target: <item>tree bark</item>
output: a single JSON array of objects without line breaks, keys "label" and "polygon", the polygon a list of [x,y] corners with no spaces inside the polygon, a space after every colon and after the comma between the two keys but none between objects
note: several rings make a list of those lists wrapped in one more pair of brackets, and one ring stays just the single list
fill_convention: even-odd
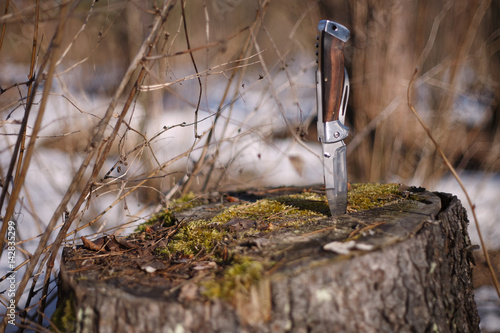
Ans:
[{"label": "tree bark", "polygon": [[[414,190],[408,192],[408,199],[387,206],[317,221],[298,229],[292,229],[278,233],[262,233],[252,238],[251,254],[263,261],[272,259],[276,264],[245,292],[235,293],[230,299],[218,298],[208,299],[200,294],[200,277],[188,279],[173,289],[160,284],[154,286],[136,281],[133,288],[117,279],[103,279],[113,273],[111,267],[97,275],[86,273],[86,264],[77,258],[74,249],[65,248],[60,276],[60,304],[71,304],[77,332],[368,332],[479,332],[479,320],[473,297],[471,269],[472,255],[467,229],[467,215],[459,200],[450,194]],[[200,207],[190,214],[199,217]]]}]

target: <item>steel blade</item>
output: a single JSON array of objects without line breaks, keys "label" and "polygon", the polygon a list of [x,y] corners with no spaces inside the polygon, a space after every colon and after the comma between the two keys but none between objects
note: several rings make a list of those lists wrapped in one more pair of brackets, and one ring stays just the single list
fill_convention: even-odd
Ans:
[{"label": "steel blade", "polygon": [[323,143],[323,160],[325,185],[327,197],[332,216],[337,216],[346,212],[347,202],[347,177],[346,154],[346,146],[343,141],[332,143]]}]

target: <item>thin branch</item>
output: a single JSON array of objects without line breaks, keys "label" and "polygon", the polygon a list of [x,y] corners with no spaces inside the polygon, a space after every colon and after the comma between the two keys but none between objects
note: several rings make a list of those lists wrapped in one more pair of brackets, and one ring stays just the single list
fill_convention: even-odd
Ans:
[{"label": "thin branch", "polygon": [[473,43],[480,24],[491,3],[491,0],[482,0],[478,5],[469,26],[459,51],[458,57],[452,71],[451,70],[450,79],[451,93],[446,96],[443,100],[442,106],[439,108],[446,110],[454,103],[458,88],[458,86],[462,83],[463,77],[463,73],[465,66],[465,62]]},{"label": "thin branch", "polygon": [[[59,248],[68,230],[78,214],[80,208],[86,199],[88,193],[90,193],[96,178],[108,156],[110,150],[117,135],[120,126],[124,123],[124,119],[132,103],[137,96],[139,83],[141,82],[146,74],[145,66],[141,66],[143,57],[150,54],[154,48],[150,45],[155,45],[159,37],[159,32],[161,28],[166,22],[168,15],[173,7],[174,0],[166,0],[160,12],[158,12],[149,35],[145,39],[128,69],[121,83],[122,89],[118,88],[112,101],[107,111],[106,117],[100,123],[102,131],[95,139],[102,140],[106,124],[110,121],[112,112],[123,90],[137,68],[141,67],[139,74],[131,90],[113,129],[109,137],[104,140],[101,147],[102,151],[97,157],[91,175],[68,217],[51,246],[50,253],[50,258],[47,265],[48,269],[45,275],[49,276]],[[52,218],[51,222],[55,222],[62,212],[62,208],[61,204]]]},{"label": "thin branch", "polygon": [[82,25],[79,30],[75,35],[72,40],[63,52],[61,56],[58,60],[57,62],[57,66],[59,66],[76,41],[80,35],[85,29],[86,27],[93,10],[96,0],[92,0],[92,2],[90,8],[86,17]]},{"label": "thin branch", "polygon": [[[201,155],[194,165],[190,174],[182,179],[179,187],[182,195],[186,194],[189,190],[191,185],[194,180],[196,175],[200,173],[206,161],[209,147],[221,114],[226,98],[230,91],[234,79],[238,73],[238,69],[235,69],[228,80],[213,123],[208,134],[207,139],[203,148]],[[252,35],[262,21],[260,18],[264,14],[268,7],[267,5],[270,0],[266,0],[265,2],[256,13],[255,19],[249,29],[249,33],[244,43],[239,58],[243,57],[250,52],[250,48],[252,39]],[[211,177],[211,173],[214,167],[215,160],[218,156],[220,146],[218,145],[212,159],[212,163],[205,179],[203,187],[203,191],[205,190]],[[246,67],[243,67],[234,93],[235,96],[240,93],[237,87],[240,86]],[[232,103],[228,114],[231,114],[233,105]],[[222,132],[223,137],[226,130],[226,126]],[[169,195],[173,195],[172,191]],[[232,100],[236,100],[236,97],[235,97]]]},{"label": "thin branch", "polygon": [[[189,80],[196,79],[200,80],[201,77],[216,74],[223,74],[228,71],[230,71],[247,66],[251,66],[252,65],[257,64],[261,61],[256,61],[254,62],[227,68],[219,71],[212,71],[215,69],[226,65],[230,63],[222,64],[213,67],[204,71],[200,72],[169,82],[157,84],[149,85],[143,85],[139,87],[139,91],[152,91],[166,88],[181,82]],[[198,123],[196,115],[194,124],[196,125]],[[256,56],[255,54],[249,58]],[[199,105],[197,107],[199,110]],[[240,62],[239,60],[236,62]]]},{"label": "thin branch", "polygon": [[[1,50],[3,43],[5,33],[7,22],[4,22],[2,26],[2,28],[0,38],[0,50]],[[4,14],[5,17],[7,15],[9,10],[9,6],[10,0],[6,0]]]},{"label": "thin branch", "polygon": [[[11,159],[5,180],[6,186],[2,187],[2,192],[0,196],[0,212],[2,208],[9,188],[8,184],[13,180],[13,175],[14,169],[17,163],[18,169],[16,172],[17,176],[20,172],[21,162],[18,158],[21,148],[24,148],[24,136],[26,131],[29,115],[30,115],[37,89],[42,79],[42,75],[38,75],[35,81],[31,92],[28,96],[27,106],[24,115]],[[3,221],[9,221],[14,211],[18,195],[22,185],[22,177],[16,177],[16,182],[12,191]],[[7,223],[3,223],[0,232],[0,258],[2,254],[4,246],[4,241],[7,228]],[[40,67],[39,72],[42,73],[54,50],[54,43],[49,48],[49,49]],[[40,106],[39,116],[40,122],[41,120],[40,116],[43,115],[43,108]],[[38,131],[33,131],[35,138],[30,139],[34,142]],[[33,150],[33,147],[28,146],[28,152]],[[28,165],[27,163],[24,169],[27,169]],[[51,83],[51,78],[47,78]]]},{"label": "thin branch", "polygon": [[459,184],[466,197],[467,201],[471,208],[471,211],[478,234],[485,259],[493,281],[496,290],[499,297],[500,297],[500,286],[497,278],[491,263],[488,252],[485,245],[482,235],[480,227],[476,214],[475,210],[475,206],[472,201],[463,183],[460,178],[455,169],[449,161],[440,146],[434,138],[431,132],[417,112],[411,102],[411,97],[412,85],[415,79],[418,70],[416,69],[409,84],[407,92],[407,100],[409,108],[414,115],[417,119],[429,138],[433,143],[437,151],[443,160],[445,164]]},{"label": "thin branch", "polygon": [[265,73],[265,77],[268,82],[268,86],[270,90],[270,93],[274,100],[282,116],[285,123],[296,142],[308,151],[315,155],[317,154],[310,148],[306,145],[297,133],[293,130],[292,126],[286,117],[285,111],[283,105],[280,100],[277,92],[271,79],[271,75],[269,70],[261,54],[260,50],[261,50],[256,38],[256,34],[252,34],[253,42],[255,48],[259,55],[260,62]]},{"label": "thin branch", "polygon": [[185,54],[190,53],[190,54],[194,52],[202,50],[211,48],[217,46],[226,44],[227,42],[228,41],[238,36],[242,33],[249,29],[251,27],[246,26],[235,33],[227,37],[223,40],[218,41],[210,43],[208,43],[205,45],[200,46],[192,48],[188,48],[187,50],[180,51],[170,54],[171,53],[149,56],[144,58],[144,60],[157,60],[170,57],[174,57]]},{"label": "thin branch", "polygon": [[[50,50],[47,54],[46,60],[50,60],[49,68],[46,76],[44,88],[39,110],[33,129],[24,160],[19,170],[19,175],[15,180],[9,203],[6,209],[4,221],[10,220],[16,204],[20,191],[23,186],[27,171],[34,152],[34,146],[37,139],[37,135],[40,129],[46,107],[49,94],[56,65],[56,59],[55,55],[59,50],[62,40],[65,25],[69,8],[69,2],[63,2],[60,6],[60,13],[58,26],[54,37],[50,46]],[[28,274],[24,275],[15,298],[15,303],[18,303],[27,282],[33,270]],[[7,223],[3,223],[0,235],[0,256],[3,249],[5,232],[3,230]],[[38,75],[33,88],[33,92],[35,92],[41,80],[42,75]],[[27,111],[28,114],[34,99],[35,93],[31,93]],[[7,323],[6,315],[0,326],[0,328],[4,328]],[[34,270],[35,260],[29,264]],[[21,131],[20,136],[23,136]]]},{"label": "thin branch", "polygon": [[[242,54],[246,54],[250,49],[254,34],[261,25],[269,4],[269,1],[264,1],[260,6],[253,24],[250,28],[250,32],[248,37],[242,50]],[[210,166],[205,178],[205,179],[202,189],[203,193],[207,188],[214,169],[216,161],[219,155],[221,146],[217,143],[216,149],[209,162]],[[240,92],[238,88],[236,88],[232,99],[230,103],[230,109],[221,136],[224,139],[231,117],[231,113],[233,109],[234,102],[243,96]],[[217,121],[223,104],[235,77],[237,72],[235,71],[230,78],[222,99],[218,111],[216,120]],[[240,87],[246,67],[243,69],[235,87]],[[259,56],[260,62],[262,62],[262,58],[260,54],[266,50],[262,50],[255,53]],[[188,186],[184,186],[182,193],[186,193]],[[216,181],[215,186],[221,181],[221,177]],[[305,147],[302,141],[298,142]],[[212,131],[215,127],[215,122],[212,128]],[[200,162],[205,160],[200,158]],[[196,165],[201,164],[198,161]],[[246,119],[250,118],[249,114]],[[260,104],[264,104],[262,100]],[[282,87],[285,87],[284,83]],[[286,88],[288,88],[287,84]]]},{"label": "thin branch", "polygon": [[438,15],[434,20],[430,34],[427,43],[422,52],[417,63],[417,68],[421,68],[424,62],[427,58],[434,44],[439,27],[441,22],[449,11],[454,3],[454,0],[449,0],[443,7],[441,11]]},{"label": "thin branch", "polygon": [[[14,166],[17,162],[16,177],[17,180],[22,162],[25,149],[24,145],[25,143],[27,122],[31,108],[31,104],[25,112],[14,150],[6,177],[5,185],[0,196],[0,212],[3,205],[12,177]],[[34,78],[34,70],[36,58],[37,42],[39,15],[39,6],[40,8],[39,0],[37,0],[36,6],[34,28],[32,54],[30,68],[29,78],[26,83],[28,86],[28,96],[31,96],[35,90],[33,86]],[[9,221],[14,208],[12,208],[9,215],[8,211],[3,219],[4,222],[0,231],[0,258],[3,250],[3,244],[7,225],[6,221]],[[2,33],[0,43],[0,50],[3,41],[6,24],[3,24]],[[6,3],[5,13],[7,14],[9,6],[9,0]],[[0,94],[6,91],[0,88]],[[15,84],[11,87],[18,86],[18,84]]]},{"label": "thin branch", "polygon": [[[199,72],[193,54],[193,52],[189,52],[190,57],[197,76],[199,87],[199,92],[198,99],[195,111],[195,121],[194,128],[195,140],[199,138],[198,133],[197,127],[198,125],[198,114],[202,96],[203,88],[200,76],[199,77]],[[185,7],[184,0],[181,0],[181,6],[185,36],[188,50],[189,49],[191,49],[187,27],[187,22],[185,14]]]},{"label": "thin branch", "polygon": [[[137,56],[133,59],[117,89],[109,106],[104,117],[96,127],[94,135],[89,145],[87,155],[75,175],[68,189],[54,213],[47,226],[47,231],[42,237],[23,277],[18,287],[15,300],[18,302],[34,270],[47,243],[53,229],[72,196],[76,191],[78,183],[80,182],[86,170],[96,153],[96,147],[100,146],[104,136],[104,132],[112,116],[119,99],[136,70],[141,63],[143,56],[146,55],[160,28],[165,22],[175,0],[169,0],[164,3],[162,10],[155,19],[153,26],[149,34],[139,49]],[[85,190],[78,200],[70,213],[68,219],[61,230],[68,228],[81,206],[85,197]],[[51,253],[55,256],[56,251],[59,247],[64,236],[60,234],[51,247]],[[93,173],[95,175],[100,169],[105,158],[101,157],[96,163]],[[127,109],[125,108],[115,128],[115,132],[119,128]],[[112,136],[107,140],[108,145],[112,144],[114,136]],[[87,190],[91,185],[92,177],[86,185]],[[47,82],[46,87],[51,87]],[[58,30],[62,34],[62,28]],[[105,151],[109,151],[109,145]],[[58,59],[51,59],[55,62]],[[127,103],[126,108],[131,104]],[[5,326],[6,321],[2,322]]]}]

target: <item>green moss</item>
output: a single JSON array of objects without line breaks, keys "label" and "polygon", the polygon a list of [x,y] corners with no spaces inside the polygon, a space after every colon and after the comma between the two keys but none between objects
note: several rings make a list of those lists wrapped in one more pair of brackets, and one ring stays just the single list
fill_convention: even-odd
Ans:
[{"label": "green moss", "polygon": [[[161,256],[169,256],[176,253],[187,256],[191,256],[196,254],[203,249],[208,252],[212,251],[217,244],[229,233],[221,226],[235,217],[255,220],[257,224],[272,223],[279,223],[279,227],[287,227],[305,223],[314,218],[324,217],[320,213],[295,207],[276,200],[267,199],[263,199],[256,202],[230,206],[209,220],[199,220],[189,221],[180,227],[175,234],[169,241],[167,247],[156,249],[157,254]],[[147,226],[154,221],[161,221],[161,218],[156,218],[147,222]],[[257,232],[257,229],[250,229],[245,232],[248,233]],[[298,202],[299,199],[291,197],[290,200]]]},{"label": "green moss", "polygon": [[177,199],[175,199],[169,204],[169,208],[173,211],[175,212],[179,212],[187,210],[203,204],[203,201],[192,192],[189,192],[189,193]]},{"label": "green moss", "polygon": [[161,227],[168,227],[174,225],[177,221],[175,217],[174,213],[184,211],[193,208],[202,204],[203,202],[193,193],[191,192],[179,198],[174,200],[169,204],[169,207],[158,213],[153,215],[150,219],[145,222],[137,227],[135,231],[138,232],[143,232],[149,227],[161,223]]},{"label": "green moss", "polygon": [[171,254],[170,249],[169,251],[168,247],[159,247],[155,248],[154,252],[156,255],[165,259],[169,259]]},{"label": "green moss", "polygon": [[181,253],[184,255],[189,256],[197,254],[200,250],[204,249],[209,252],[221,241],[227,232],[221,230],[208,221],[204,220],[195,220],[187,223],[179,229],[169,242],[165,253]]},{"label": "green moss", "polygon": [[298,217],[310,217],[319,216],[320,214],[313,211],[302,209],[286,204],[275,199],[262,199],[253,203],[249,203],[230,207],[214,217],[211,221],[218,223],[225,223],[236,217],[251,219],[258,221],[266,221],[270,222],[277,221],[285,217],[297,216]]},{"label": "green moss", "polygon": [[370,183],[365,183],[363,184],[352,184],[352,188],[348,193],[348,209],[352,211],[368,210],[375,207],[379,207],[398,200],[402,199],[403,195],[400,189],[400,185],[393,183],[388,184]]},{"label": "green moss", "polygon": [[76,328],[76,319],[75,310],[73,304],[73,296],[72,294],[65,299],[58,305],[51,318],[51,320],[58,330],[62,332],[74,332]]},{"label": "green moss", "polygon": [[[185,255],[194,255],[203,248],[210,252],[217,243],[223,240],[228,233],[222,226],[234,218],[251,219],[256,221],[258,225],[274,225],[271,229],[294,226],[308,222],[312,219],[325,217],[318,212],[328,208],[326,198],[312,193],[296,194],[272,199],[263,199],[255,202],[230,206],[209,220],[197,220],[189,222],[178,231],[165,249],[161,250],[163,255],[169,255],[173,253],[181,253]],[[253,284],[260,280],[264,271],[264,264],[249,257],[242,257],[233,260],[231,264],[227,266],[220,278],[209,281],[203,284],[206,289],[205,296],[212,298],[222,298],[231,299],[235,293],[247,292]],[[255,229],[245,231],[246,234],[258,231]],[[304,204],[300,202],[305,200],[309,201]]]},{"label": "green moss", "polygon": [[303,211],[313,212],[322,215],[329,215],[330,210],[328,204],[326,195],[321,195],[317,193],[311,192],[301,192],[303,193],[280,196],[274,199],[279,202],[295,207]]},{"label": "green moss", "polygon": [[149,219],[149,220],[140,225],[136,228],[135,232],[143,232],[149,227],[154,225],[159,224],[163,227],[168,227],[174,225],[177,221],[172,211],[168,209],[166,209],[154,215]]},{"label": "green moss", "polygon": [[204,295],[209,298],[217,298],[230,299],[237,293],[246,293],[252,285],[261,280],[264,270],[264,265],[260,262],[247,257],[242,257],[235,260],[233,264],[225,269],[221,278],[208,281],[202,284],[205,288]]}]

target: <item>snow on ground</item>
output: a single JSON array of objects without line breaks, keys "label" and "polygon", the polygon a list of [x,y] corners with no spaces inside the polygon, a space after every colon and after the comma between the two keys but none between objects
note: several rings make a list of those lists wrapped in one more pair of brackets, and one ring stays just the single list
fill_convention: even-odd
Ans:
[{"label": "snow on ground", "polygon": [[493,286],[482,286],[475,291],[475,299],[479,315],[481,319],[480,328],[483,333],[496,333],[500,332],[500,300]]}]

